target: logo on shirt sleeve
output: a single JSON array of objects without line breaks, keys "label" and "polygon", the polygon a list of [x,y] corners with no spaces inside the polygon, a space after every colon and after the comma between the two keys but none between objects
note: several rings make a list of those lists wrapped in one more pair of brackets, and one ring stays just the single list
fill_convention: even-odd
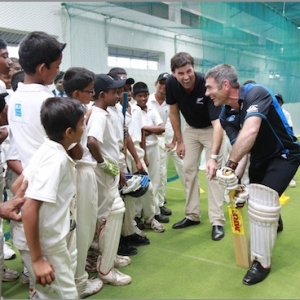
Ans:
[{"label": "logo on shirt sleeve", "polygon": [[22,115],[22,108],[21,104],[17,104],[19,103],[15,104],[15,116],[17,117],[21,117]]},{"label": "logo on shirt sleeve", "polygon": [[251,105],[247,110],[247,114],[250,113],[254,112],[258,112],[258,105]]},{"label": "logo on shirt sleeve", "polygon": [[196,104],[203,104],[203,97],[201,98],[197,98],[196,100]]}]

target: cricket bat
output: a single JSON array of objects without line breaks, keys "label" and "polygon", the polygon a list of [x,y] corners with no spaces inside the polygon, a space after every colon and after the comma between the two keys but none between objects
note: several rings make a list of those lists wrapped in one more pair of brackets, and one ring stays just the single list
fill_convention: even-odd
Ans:
[{"label": "cricket bat", "polygon": [[250,268],[250,260],[249,245],[248,240],[246,235],[244,222],[243,213],[241,208],[235,208],[234,201],[235,191],[229,191],[230,200],[230,204],[228,207],[229,216],[230,220],[233,239],[234,245],[235,257],[237,265],[246,268]]},{"label": "cricket bat", "polygon": [[128,101],[128,93],[126,92],[123,93],[122,106],[122,113],[124,118],[123,129],[124,134],[123,149],[122,153],[123,152],[126,158],[127,149],[127,145],[128,127],[127,128],[125,120],[126,116],[126,113]]}]

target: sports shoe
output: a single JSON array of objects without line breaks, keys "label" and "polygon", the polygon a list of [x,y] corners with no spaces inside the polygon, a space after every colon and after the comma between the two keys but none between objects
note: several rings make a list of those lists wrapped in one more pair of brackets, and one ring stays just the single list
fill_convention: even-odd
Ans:
[{"label": "sports shoe", "polygon": [[114,267],[117,268],[121,267],[125,267],[131,264],[131,260],[129,256],[120,255],[116,255],[115,259],[114,260]]},{"label": "sports shoe", "polygon": [[136,226],[134,226],[134,233],[138,234],[138,235],[143,237],[147,237],[146,233],[141,230]]},{"label": "sports shoe", "polygon": [[130,284],[132,280],[130,276],[122,273],[117,269],[113,267],[107,275],[104,275],[100,273],[98,273],[99,278],[105,283],[108,283],[115,286],[124,286]]},{"label": "sports shoe", "polygon": [[172,211],[164,206],[162,206],[161,205],[160,210],[161,215],[169,216],[172,215]]},{"label": "sports shoe", "polygon": [[296,187],[296,181],[293,179],[292,179],[289,184],[290,187]]},{"label": "sports shoe", "polygon": [[78,295],[80,296],[80,299],[82,299],[95,294],[99,292],[102,288],[103,287],[103,283],[100,278],[90,278],[92,279],[87,279],[87,281],[85,285],[83,286],[77,286]]},{"label": "sports shoe", "polygon": [[2,281],[5,282],[11,282],[17,280],[19,277],[19,273],[16,271],[10,269],[6,266],[4,264],[3,270],[3,274]]},{"label": "sports shoe", "polygon": [[22,273],[21,272],[20,282],[23,284],[29,284],[29,273],[26,267],[24,267]]},{"label": "sports shoe", "polygon": [[165,231],[165,227],[154,218],[151,221],[151,223],[146,223],[146,222],[144,223],[145,227],[145,228],[152,229],[154,232],[161,233]]},{"label": "sports shoe", "polygon": [[135,233],[131,234],[133,235],[123,236],[121,236],[122,243],[123,243],[134,246],[148,245],[150,244],[150,240],[148,238],[144,237],[141,236]]},{"label": "sports shoe", "polygon": [[141,230],[143,230],[145,227],[143,221],[142,222],[141,218],[137,217],[136,216],[134,220],[136,221],[137,227]]},{"label": "sports shoe", "polygon": [[114,261],[114,267],[118,268],[121,267],[125,267],[131,264],[131,260],[129,256],[125,256],[117,255]]},{"label": "sports shoe", "polygon": [[163,223],[169,223],[169,217],[161,214],[157,214],[159,215],[155,215],[154,217],[158,222]]},{"label": "sports shoe", "polygon": [[16,256],[16,255],[15,251],[11,249],[12,247],[11,243],[5,242],[3,248],[4,246],[3,250],[4,254],[4,260],[10,260],[15,258]]},{"label": "sports shoe", "polygon": [[123,256],[129,256],[136,255],[138,253],[137,248],[129,246],[129,245],[124,243],[121,241],[120,241],[118,249],[117,254]]}]

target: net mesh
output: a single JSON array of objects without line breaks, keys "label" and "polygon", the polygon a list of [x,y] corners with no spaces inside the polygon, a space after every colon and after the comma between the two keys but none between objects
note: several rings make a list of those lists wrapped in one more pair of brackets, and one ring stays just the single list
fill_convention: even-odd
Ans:
[{"label": "net mesh", "polygon": [[[266,85],[275,92],[280,88],[280,93],[287,96],[284,102],[289,103],[298,102],[299,86],[299,37],[300,33],[296,25],[266,4],[257,2],[205,2],[191,3],[185,2],[159,3],[155,2],[75,3],[63,3],[63,6],[67,9],[71,22],[71,36],[82,32],[82,27],[87,38],[98,39],[99,35],[100,23],[104,22],[105,27],[104,38],[105,45],[101,46],[103,39],[99,39],[99,46],[97,50],[99,54],[99,63],[106,64],[107,46],[118,52],[119,56],[131,55],[128,49],[132,49],[147,48],[147,36],[156,35],[158,52],[161,51],[159,44],[162,38],[174,39],[173,53],[190,49],[196,61],[196,69],[205,72],[214,65],[221,63],[227,63],[235,66],[239,74],[240,84],[249,79]],[[82,53],[79,45],[73,48],[73,57],[78,57],[75,52]],[[144,53],[149,58],[153,44]],[[144,39],[140,39],[138,32],[143,31]],[[118,25],[124,29],[118,33]],[[122,46],[117,49],[114,45]],[[153,57],[158,55],[153,52]],[[168,67],[169,62],[164,63]]]},{"label": "net mesh", "polygon": [[[210,68],[220,63],[226,63],[234,66],[238,72],[240,84],[250,79],[266,86],[275,93],[282,93],[287,108],[294,108],[288,104],[299,103],[300,73],[299,50],[299,40],[300,32],[295,24],[265,3],[259,2],[127,2],[75,3],[70,2],[62,4],[68,13],[70,20],[71,44],[74,37],[80,35],[83,43],[97,44],[97,48],[90,51],[98,51],[92,63],[91,68],[96,64],[103,66],[107,64],[107,56],[115,54],[120,57],[135,54],[142,59],[156,60],[160,70],[130,70],[134,77],[146,82],[157,76],[158,72],[170,71],[170,59],[176,52],[183,51],[189,52],[195,59],[195,69],[204,73]],[[79,46],[71,45],[72,51],[71,55],[78,65],[78,59],[83,50]],[[298,130],[300,125],[296,119],[294,126]],[[86,60],[82,59],[82,64],[86,64]]]}]

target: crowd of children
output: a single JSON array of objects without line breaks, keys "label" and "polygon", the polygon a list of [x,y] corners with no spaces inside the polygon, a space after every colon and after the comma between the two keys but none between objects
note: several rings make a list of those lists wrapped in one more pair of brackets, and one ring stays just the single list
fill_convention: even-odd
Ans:
[{"label": "crowd of children", "polygon": [[[7,186],[14,194],[25,179],[29,183],[25,193],[26,201],[21,210],[22,222],[11,222],[13,244],[20,252],[24,266],[21,281],[29,284],[29,297],[33,299],[71,299],[84,298],[99,292],[105,283],[119,286],[131,284],[132,278],[121,272],[117,269],[131,264],[130,255],[138,254],[136,246],[149,245],[150,241],[142,229],[146,228],[162,234],[165,230],[163,223],[167,223],[172,212],[165,206],[164,197],[166,165],[164,135],[167,118],[162,119],[159,112],[160,105],[167,109],[164,99],[158,103],[158,109],[153,105],[147,105],[149,90],[146,84],[127,77],[125,69],[113,68],[107,73],[96,74],[84,68],[72,67],[64,72],[59,71],[65,45],[46,33],[35,31],[24,37],[19,46],[19,69],[10,79],[13,90],[2,109],[7,122],[1,125],[8,125],[0,141],[1,145],[7,137],[8,151],[4,160],[7,164]],[[127,186],[127,180],[133,174],[148,174],[151,180],[144,194],[139,197],[121,194],[120,189]],[[8,56],[5,41],[0,39],[0,73],[6,76],[13,63]],[[19,273],[6,268],[8,281],[18,279]],[[163,86],[169,74],[163,72],[156,81]],[[98,272],[97,278],[89,278],[89,272]],[[56,89],[52,92],[49,87],[55,80]],[[154,95],[153,102],[158,94],[165,95],[162,89]]]}]

